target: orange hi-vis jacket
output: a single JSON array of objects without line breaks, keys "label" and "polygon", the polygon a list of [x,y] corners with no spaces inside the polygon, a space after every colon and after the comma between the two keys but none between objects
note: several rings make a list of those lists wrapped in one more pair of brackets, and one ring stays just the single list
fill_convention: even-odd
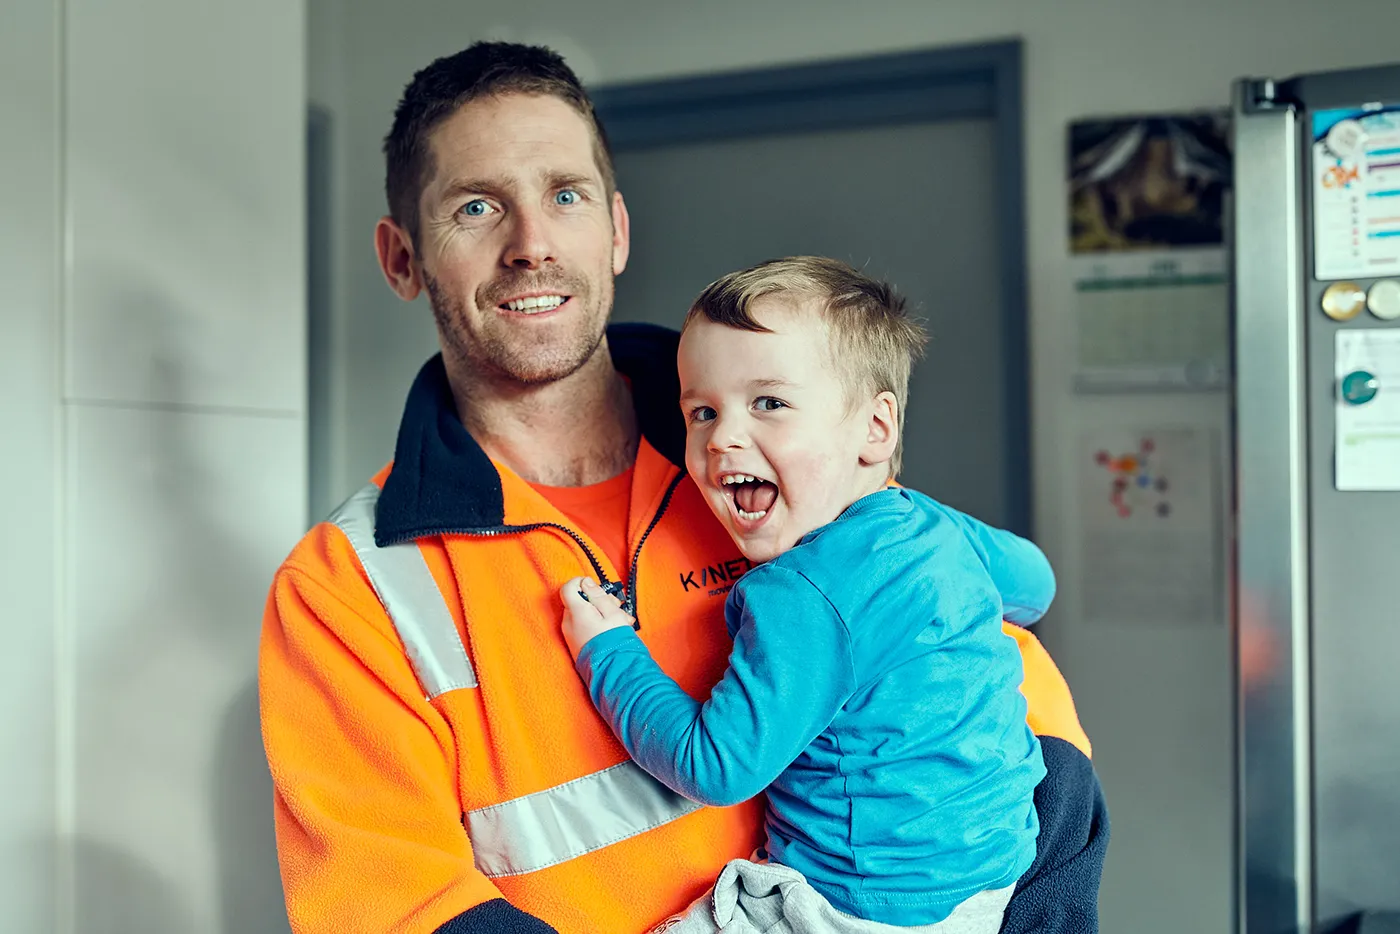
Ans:
[{"label": "orange hi-vis jacket", "polygon": [[[560,634],[558,587],[583,573],[625,585],[625,602],[656,661],[691,694],[702,699],[724,672],[728,650],[722,611],[729,584],[749,567],[683,471],[684,429],[676,412],[675,333],[645,326],[613,326],[608,335],[615,365],[631,379],[642,440],[635,465],[628,525],[629,568],[618,568],[530,485],[486,456],[460,425],[440,357],[428,362],[410,391],[393,464],[298,544],[275,576],[265,616],[259,664],[263,736],[274,783],[279,857],[291,926],[297,934],[535,932],[640,934],[706,891],[728,859],[748,856],[761,842],[761,799],[727,808],[703,808],[669,791],[635,765],[594,710]],[[1009,626],[1024,651],[1030,723],[1043,740],[1057,736],[1083,772],[1089,749],[1064,681],[1032,635]],[[1074,828],[1075,843],[1038,857],[1037,865],[1101,864],[1104,830]]]}]

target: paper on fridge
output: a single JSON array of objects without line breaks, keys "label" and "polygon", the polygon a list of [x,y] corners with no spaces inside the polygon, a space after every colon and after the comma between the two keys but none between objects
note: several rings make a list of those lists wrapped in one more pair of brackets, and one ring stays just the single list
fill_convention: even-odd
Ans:
[{"label": "paper on fridge", "polygon": [[1319,111],[1313,115],[1313,192],[1316,277],[1322,281],[1395,275],[1400,269],[1400,107],[1376,105],[1368,108]]},{"label": "paper on fridge", "polygon": [[1400,491],[1400,328],[1384,329],[1342,329],[1336,333],[1335,356],[1336,377],[1335,446],[1336,489],[1344,491]]}]

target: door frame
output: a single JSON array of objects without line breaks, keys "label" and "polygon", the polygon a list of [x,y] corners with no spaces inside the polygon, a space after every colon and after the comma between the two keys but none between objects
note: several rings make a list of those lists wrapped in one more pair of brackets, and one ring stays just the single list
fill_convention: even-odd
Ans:
[{"label": "door frame", "polygon": [[1032,500],[1022,83],[1022,42],[1015,40],[618,84],[589,90],[613,152],[634,151],[680,143],[960,119],[989,119],[993,122],[1001,304],[1005,354],[1002,370],[1006,391],[1004,446],[1008,461],[1005,493],[1009,528],[1028,537],[1032,529]]}]

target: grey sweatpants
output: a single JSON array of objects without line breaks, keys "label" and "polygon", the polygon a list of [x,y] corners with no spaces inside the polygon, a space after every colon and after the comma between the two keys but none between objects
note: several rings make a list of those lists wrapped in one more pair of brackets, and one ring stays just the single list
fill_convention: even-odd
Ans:
[{"label": "grey sweatpants", "polygon": [[652,929],[650,934],[848,934],[997,934],[1015,886],[981,892],[962,902],[948,918],[935,924],[901,927],[855,918],[837,910],[795,870],[781,865],[737,859],[726,864],[713,889],[680,914],[667,919]]}]

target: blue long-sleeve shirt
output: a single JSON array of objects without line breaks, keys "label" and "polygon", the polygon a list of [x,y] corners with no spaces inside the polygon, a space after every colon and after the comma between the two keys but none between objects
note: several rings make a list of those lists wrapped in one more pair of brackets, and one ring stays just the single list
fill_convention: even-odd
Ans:
[{"label": "blue long-sleeve shirt", "polygon": [[1054,577],[1038,547],[1010,533],[993,529],[912,490],[892,488],[864,497],[838,518],[738,580],[726,603],[726,624],[734,643],[728,669],[705,703],[696,702],[661,671],[632,629],[610,629],[586,643],[577,665],[599,710],[639,765],[684,796],[715,806],[740,802],[768,788],[767,847],[771,859],[800,871],[836,908],[859,917],[896,925],[934,924],[972,894],[1013,884],[1034,860],[1038,823],[1032,795],[1044,772],[1038,741],[1027,726],[1020,653],[1000,621],[1031,623],[1045,612],[1054,593]]}]

